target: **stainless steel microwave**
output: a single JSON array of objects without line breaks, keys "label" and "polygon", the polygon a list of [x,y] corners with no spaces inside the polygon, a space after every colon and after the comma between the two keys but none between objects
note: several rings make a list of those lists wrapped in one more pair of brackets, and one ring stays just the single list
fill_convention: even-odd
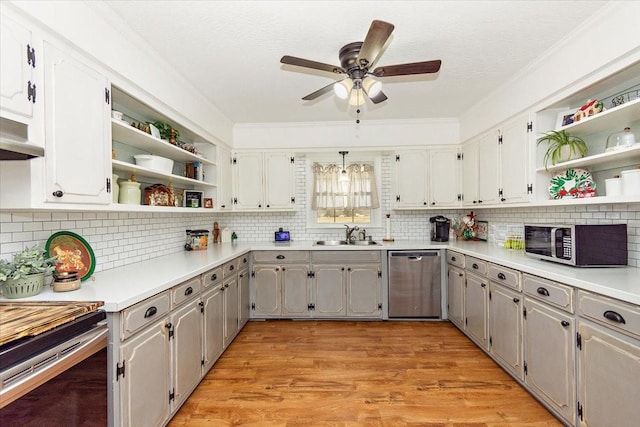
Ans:
[{"label": "stainless steel microwave", "polygon": [[607,224],[605,225],[525,225],[525,253],[530,256],[546,260],[575,266],[584,267],[620,266],[627,265],[628,256],[627,249],[627,229],[626,224]]}]

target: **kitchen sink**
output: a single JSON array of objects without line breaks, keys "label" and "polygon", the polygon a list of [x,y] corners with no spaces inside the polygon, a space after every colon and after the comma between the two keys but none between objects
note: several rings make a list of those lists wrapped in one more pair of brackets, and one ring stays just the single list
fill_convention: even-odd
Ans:
[{"label": "kitchen sink", "polygon": [[315,242],[315,245],[328,246],[348,245],[348,242],[344,240],[320,240]]},{"label": "kitchen sink", "polygon": [[319,240],[314,243],[315,245],[324,246],[336,246],[359,245],[377,245],[378,243],[374,241],[365,240],[361,241],[355,241],[350,243],[345,240]]}]

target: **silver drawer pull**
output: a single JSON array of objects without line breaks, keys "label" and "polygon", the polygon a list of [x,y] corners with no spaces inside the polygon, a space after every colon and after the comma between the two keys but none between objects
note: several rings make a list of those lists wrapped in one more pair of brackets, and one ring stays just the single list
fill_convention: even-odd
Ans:
[{"label": "silver drawer pull", "polygon": [[609,320],[617,323],[626,324],[626,322],[624,318],[618,313],[614,311],[606,310],[603,314],[604,317]]}]

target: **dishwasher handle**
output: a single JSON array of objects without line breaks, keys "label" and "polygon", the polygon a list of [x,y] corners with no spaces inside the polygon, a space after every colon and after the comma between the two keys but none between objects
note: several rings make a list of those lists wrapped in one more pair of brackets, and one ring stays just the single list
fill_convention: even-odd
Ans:
[{"label": "dishwasher handle", "polygon": [[441,255],[438,251],[393,251],[388,254],[392,257],[402,257],[407,258],[411,260],[420,260],[424,257],[437,257]]}]

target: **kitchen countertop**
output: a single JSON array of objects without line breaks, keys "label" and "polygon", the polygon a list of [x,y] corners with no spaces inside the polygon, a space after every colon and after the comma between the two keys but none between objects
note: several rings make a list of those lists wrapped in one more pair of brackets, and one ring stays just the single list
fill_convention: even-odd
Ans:
[{"label": "kitchen countertop", "polygon": [[538,260],[525,255],[523,251],[509,250],[485,242],[473,241],[456,241],[441,243],[426,241],[406,241],[382,242],[378,245],[364,246],[315,246],[312,241],[294,241],[287,245],[276,245],[270,242],[252,242],[210,245],[206,251],[180,252],[94,274],[94,278],[84,282],[79,290],[68,292],[54,292],[49,285],[38,295],[10,301],[104,301],[104,311],[117,312],[234,258],[255,250],[276,250],[280,251],[299,250],[394,250],[449,249],[522,271],[635,304],[640,305],[640,268],[628,267],[598,268],[579,268]]}]

